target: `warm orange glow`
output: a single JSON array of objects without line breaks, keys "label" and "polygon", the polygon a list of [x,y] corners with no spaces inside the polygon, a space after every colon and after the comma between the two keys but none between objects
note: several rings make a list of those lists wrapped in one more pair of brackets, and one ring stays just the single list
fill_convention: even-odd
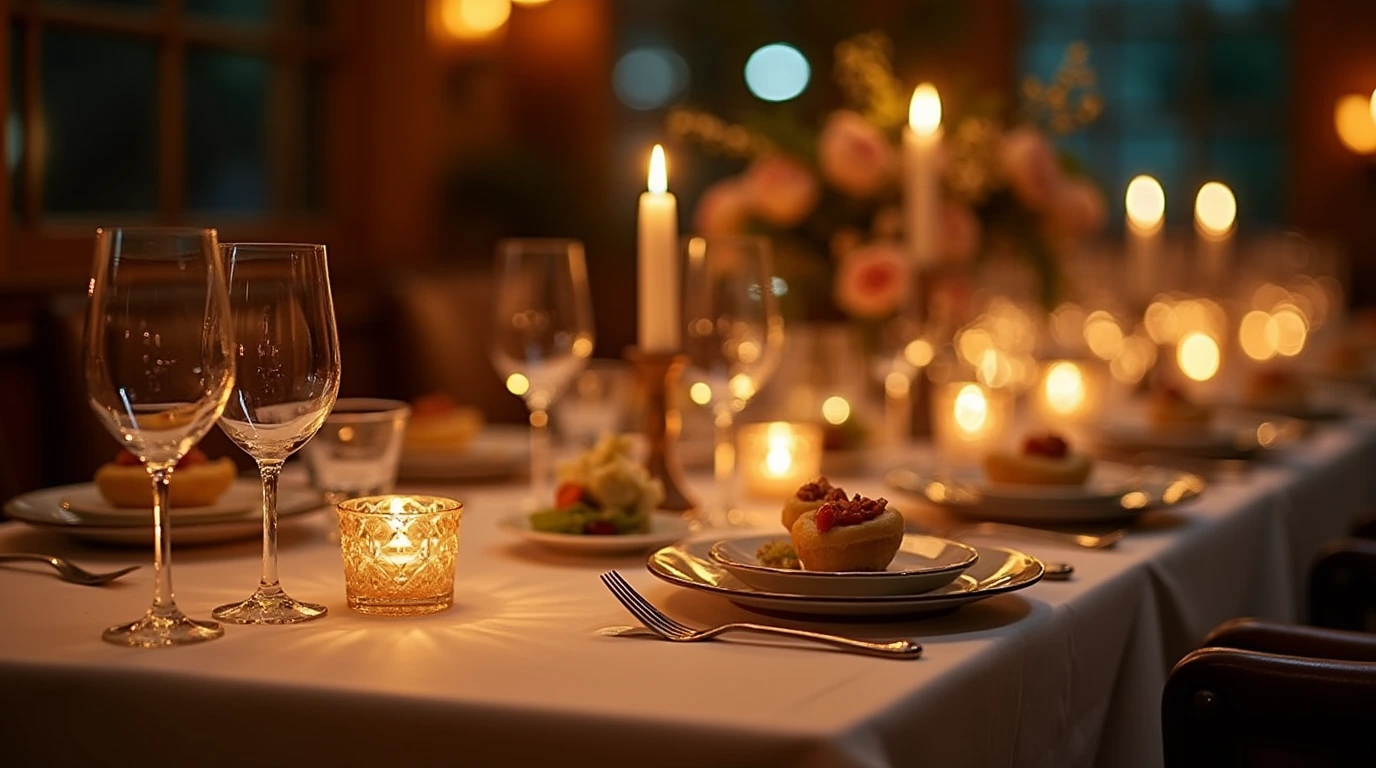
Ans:
[{"label": "warm orange glow", "polygon": [[1175,308],[1172,304],[1158,298],[1149,305],[1145,312],[1144,319],[1144,324],[1150,339],[1158,344],[1164,344],[1177,340],[1179,333],[1179,322]]},{"label": "warm orange glow", "polygon": [[1253,310],[1244,315],[1239,326],[1239,344],[1244,353],[1250,358],[1259,362],[1268,360],[1276,356],[1279,340],[1279,330],[1277,324],[1269,313],[1259,310]]},{"label": "warm orange glow", "polygon": [[1221,359],[1221,352],[1217,341],[1207,334],[1195,332],[1186,335],[1180,342],[1177,348],[1177,361],[1181,371],[1190,379],[1201,382],[1207,381],[1215,376],[1219,370]]},{"label": "warm orange glow", "polygon": [[1334,114],[1334,123],[1339,139],[1347,149],[1358,154],[1370,154],[1376,151],[1376,94],[1370,99],[1356,93],[1342,96],[1335,105]]},{"label": "warm orange glow", "polygon": [[468,40],[483,38],[499,30],[506,24],[512,9],[511,0],[439,0],[439,19],[444,32],[457,39]]},{"label": "warm orange glow", "polygon": [[1100,310],[1092,313],[1086,318],[1083,331],[1085,340],[1091,352],[1104,360],[1111,360],[1120,354],[1123,348],[1124,334],[1115,319],[1108,313]]},{"label": "warm orange glow", "polygon": [[662,145],[656,144],[652,151],[648,174],[647,187],[649,192],[662,194],[667,192],[667,171],[665,154]]},{"label": "warm orange glow", "polygon": [[1232,229],[1236,220],[1237,208],[1236,198],[1228,186],[1220,182],[1210,181],[1201,186],[1196,198],[1195,215],[1197,226],[1203,234],[1214,237],[1221,237],[1228,234]]},{"label": "warm orange glow", "polygon": [[987,399],[983,391],[977,384],[967,384],[959,390],[954,401],[953,412],[954,421],[963,433],[970,435],[975,435],[981,432],[987,424],[989,412],[989,407]]},{"label": "warm orange glow", "polygon": [[1165,210],[1165,196],[1163,188],[1155,178],[1145,175],[1139,175],[1132,179],[1126,188],[1125,203],[1129,225],[1141,232],[1154,232],[1161,227]]},{"label": "warm orange glow", "polygon": [[942,107],[939,95],[936,88],[930,83],[922,83],[914,90],[909,107],[909,127],[917,134],[921,136],[931,136],[940,129]]},{"label": "warm orange glow", "polygon": [[544,5],[552,0],[512,0],[518,5],[529,7],[534,7]]},{"label": "warm orange glow", "polygon": [[1057,414],[1065,416],[1076,414],[1086,405],[1087,393],[1084,375],[1077,364],[1067,361],[1061,361],[1053,364],[1048,368],[1043,385],[1043,393],[1047,406]]},{"label": "warm orange glow", "polygon": [[1276,350],[1281,356],[1294,357],[1303,351],[1307,339],[1308,329],[1308,324],[1303,314],[1291,303],[1278,308],[1271,314],[1271,318],[1276,328]]}]

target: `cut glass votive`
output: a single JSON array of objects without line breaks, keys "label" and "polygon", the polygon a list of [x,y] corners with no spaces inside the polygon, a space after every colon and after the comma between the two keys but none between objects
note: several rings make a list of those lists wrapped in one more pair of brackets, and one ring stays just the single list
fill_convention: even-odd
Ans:
[{"label": "cut glass votive", "polygon": [[456,561],[463,504],[444,497],[387,495],[351,499],[337,504],[347,599],[350,608],[364,614],[399,616],[428,614],[446,610],[452,605]]}]

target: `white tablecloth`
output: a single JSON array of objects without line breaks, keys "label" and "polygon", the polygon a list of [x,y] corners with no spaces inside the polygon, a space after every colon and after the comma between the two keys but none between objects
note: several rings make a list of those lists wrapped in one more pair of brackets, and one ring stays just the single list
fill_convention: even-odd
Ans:
[{"label": "white tablecloth", "polygon": [[[446,613],[414,619],[365,618],[346,608],[338,550],[326,541],[324,514],[284,528],[281,573],[292,595],[330,606],[326,620],[289,627],[229,627],[223,640],[162,651],[131,651],[100,642],[101,627],[140,615],[150,598],[150,568],[102,590],[68,585],[48,576],[0,569],[0,765],[78,765],[154,756],[213,765],[375,765],[382,761],[452,765],[973,766],[1160,766],[1159,694],[1169,667],[1222,619],[1244,614],[1293,619],[1309,557],[1369,502],[1376,456],[1376,428],[1362,423],[1322,430],[1291,454],[1237,479],[1216,481],[1198,502],[1173,514],[1151,516],[1114,550],[1093,552],[1011,541],[1005,543],[1076,566],[1074,581],[1044,583],[925,622],[824,625],[859,637],[918,637],[927,648],[922,661],[904,662],[735,642],[682,645],[599,636],[599,627],[634,623],[597,581],[598,572],[615,566],[654,601],[683,620],[704,624],[757,617],[710,596],[676,590],[646,574],[639,556],[608,561],[554,555],[502,535],[494,521],[519,507],[520,490],[496,488],[435,488],[466,502],[455,606]],[[193,616],[248,593],[256,582],[258,543],[177,550],[175,576],[178,602]],[[145,561],[147,552],[82,546],[17,524],[0,525],[0,551],[49,551],[75,555],[93,566]],[[867,494],[885,492],[874,480],[846,485]]]}]

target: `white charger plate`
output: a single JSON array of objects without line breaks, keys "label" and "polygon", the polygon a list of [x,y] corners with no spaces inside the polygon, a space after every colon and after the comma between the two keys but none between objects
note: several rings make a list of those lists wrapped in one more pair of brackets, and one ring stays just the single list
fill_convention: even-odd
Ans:
[{"label": "white charger plate", "polygon": [[[193,522],[238,517],[251,510],[260,510],[262,495],[260,482],[253,480],[235,480],[214,505],[190,507],[172,507],[172,518],[174,522]],[[151,515],[151,492],[148,506],[139,508],[119,507],[109,504],[92,483],[72,487],[72,491],[62,499],[63,509],[94,522],[144,525]]]},{"label": "white charger plate", "polygon": [[875,572],[824,572],[777,568],[760,563],[755,553],[765,544],[787,538],[769,535],[755,535],[717,541],[708,551],[709,558],[746,584],[764,591],[825,596],[837,595],[858,597],[917,594],[941,588],[950,583],[979,559],[978,551],[965,544],[932,536],[906,535],[888,570]]},{"label": "white charger plate", "polygon": [[970,603],[1027,588],[1042,579],[1045,569],[1037,558],[1018,551],[1001,547],[975,546],[978,556],[976,563],[944,587],[922,594],[856,597],[806,595],[761,590],[744,582],[710,558],[711,542],[699,541],[661,549],[649,556],[647,567],[651,574],[672,585],[723,597],[744,608],[766,612],[818,616],[871,616],[916,617],[943,613]]},{"label": "white charger plate", "polygon": [[524,473],[529,457],[529,431],[525,428],[513,425],[489,425],[459,451],[435,450],[403,450],[398,469],[399,476],[408,480],[472,482],[504,479]]},{"label": "white charger plate", "polygon": [[[151,510],[130,515],[102,517],[78,513],[64,506],[64,501],[73,497],[84,498],[86,493],[98,493],[91,482],[44,489],[20,495],[6,502],[4,508],[7,515],[29,525],[59,531],[80,539],[112,544],[147,545],[153,542]],[[261,506],[254,504],[236,512],[210,518],[182,519],[176,507],[171,510],[172,540],[176,545],[214,543],[262,535]],[[288,518],[318,509],[323,503],[318,491],[284,482],[278,489],[278,519]],[[228,494],[261,493],[260,481],[246,478],[237,480]]]},{"label": "white charger plate", "polygon": [[979,519],[1016,523],[1054,523],[1119,522],[1131,519],[1149,511],[1182,504],[1199,496],[1207,485],[1200,476],[1176,470],[1149,466],[1139,467],[1099,461],[1093,474],[1084,486],[1041,486],[989,483],[978,469],[930,470],[898,469],[886,474],[886,483],[899,490],[919,496],[928,502]]},{"label": "white charger plate", "polygon": [[692,523],[684,518],[680,513],[662,511],[651,514],[649,534],[591,535],[552,533],[533,530],[530,526],[529,513],[515,513],[505,516],[498,521],[498,527],[505,532],[552,550],[566,553],[597,556],[617,555],[638,553],[668,545],[688,537],[694,530]]}]

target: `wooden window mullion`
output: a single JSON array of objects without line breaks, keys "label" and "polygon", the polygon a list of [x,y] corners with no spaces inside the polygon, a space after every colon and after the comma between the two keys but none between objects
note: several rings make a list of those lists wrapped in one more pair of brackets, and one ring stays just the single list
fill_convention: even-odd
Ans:
[{"label": "wooden window mullion", "polygon": [[23,92],[22,117],[24,128],[24,140],[22,164],[23,174],[23,226],[31,231],[38,228],[41,216],[43,197],[43,164],[46,147],[42,122],[41,65],[41,51],[42,23],[36,13],[38,0],[22,0],[31,15],[24,27],[22,69]]},{"label": "wooden window mullion", "polygon": [[272,64],[266,128],[269,143],[268,156],[271,185],[269,199],[269,218],[276,220],[291,218],[301,207],[304,192],[301,180],[305,165],[302,155],[303,103],[305,96],[305,71],[303,35],[299,33],[300,8],[297,0],[280,0],[273,5],[272,32]]}]

